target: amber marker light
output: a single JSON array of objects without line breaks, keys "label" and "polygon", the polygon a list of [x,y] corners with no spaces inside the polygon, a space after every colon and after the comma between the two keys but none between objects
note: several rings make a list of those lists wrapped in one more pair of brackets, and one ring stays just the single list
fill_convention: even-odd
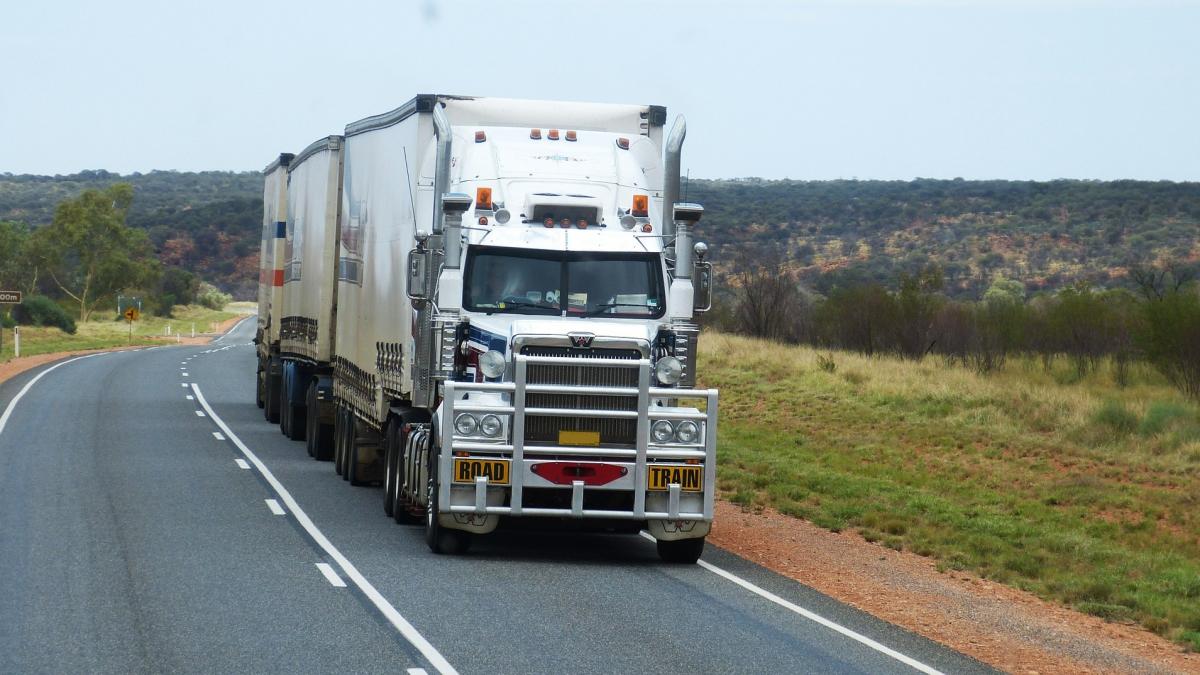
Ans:
[{"label": "amber marker light", "polygon": [[546,228],[553,228],[555,225],[555,220],[551,217],[546,217],[543,222]]},{"label": "amber marker light", "polygon": [[585,219],[579,219],[576,225],[580,229],[586,229],[588,226],[588,221]]},{"label": "amber marker light", "polygon": [[628,150],[630,146],[630,142],[628,138],[621,137],[616,140],[616,144],[620,149],[624,150]]},{"label": "amber marker light", "polygon": [[493,210],[492,195],[492,189],[488,187],[477,187],[476,204],[475,208],[478,210]]},{"label": "amber marker light", "polygon": [[636,217],[648,217],[648,195],[634,195],[631,213]]},{"label": "amber marker light", "polygon": [[486,141],[486,133],[480,129],[475,132],[475,143],[482,143]]},{"label": "amber marker light", "polygon": [[560,138],[559,129],[550,129],[548,132],[548,140],[559,140]]},{"label": "amber marker light", "polygon": [[536,140],[540,140],[542,137],[541,129],[537,128],[530,129],[530,139]]},{"label": "amber marker light", "polygon": [[577,141],[577,135],[576,131],[570,130],[572,131],[566,131],[565,136],[565,141],[573,142]]}]

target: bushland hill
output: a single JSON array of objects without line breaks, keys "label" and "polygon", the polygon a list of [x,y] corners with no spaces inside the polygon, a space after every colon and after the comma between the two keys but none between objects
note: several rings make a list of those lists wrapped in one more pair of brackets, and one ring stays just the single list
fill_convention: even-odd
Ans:
[{"label": "bushland hill", "polygon": [[[997,276],[1020,281],[1029,293],[1062,288],[1083,280],[1100,287],[1127,285],[1128,269],[1160,259],[1193,260],[1200,258],[1200,183],[1117,181],[978,181],[921,179],[913,181],[777,181],[738,179],[688,181],[686,199],[703,203],[707,211],[697,233],[712,246],[712,258],[725,274],[737,269],[740,260],[775,255],[796,281],[824,295],[834,288],[872,280],[892,286],[901,272],[913,273],[934,263],[943,271],[949,296],[977,300]],[[154,172],[124,176],[100,170],[57,176],[0,174],[0,221],[17,221],[36,227],[51,222],[56,204],[85,190],[129,181],[136,191],[127,224],[146,231],[163,266],[183,268],[244,300],[253,297],[256,281],[262,181],[259,172]]]}]

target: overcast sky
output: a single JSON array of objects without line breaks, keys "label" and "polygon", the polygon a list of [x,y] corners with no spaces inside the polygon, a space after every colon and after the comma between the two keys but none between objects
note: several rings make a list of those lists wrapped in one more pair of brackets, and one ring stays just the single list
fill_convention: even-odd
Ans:
[{"label": "overcast sky", "polygon": [[369,3],[342,0],[330,3],[233,1],[75,2],[5,0],[0,6],[0,172],[52,174],[104,168],[112,171],[260,169],[281,151],[297,151],[323,134],[340,133],[346,123],[396,107],[418,92],[656,104],[689,119],[683,164],[696,177],[909,179],[914,177],[1040,179],[1067,178],[1200,180],[1200,4],[1176,2],[1086,2],[1065,0],[768,2],[751,0],[629,1],[398,0]]}]

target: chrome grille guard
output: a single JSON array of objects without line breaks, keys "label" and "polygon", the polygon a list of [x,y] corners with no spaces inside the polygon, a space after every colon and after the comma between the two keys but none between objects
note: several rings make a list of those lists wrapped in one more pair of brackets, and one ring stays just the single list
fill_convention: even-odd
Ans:
[{"label": "chrome grille guard", "polygon": [[[637,368],[637,388],[527,384],[529,365],[579,365],[579,359],[514,354],[514,377],[512,382],[477,383],[445,381],[439,459],[439,504],[441,513],[483,514],[513,516],[546,516],[643,520],[651,519],[712,521],[714,511],[718,393],[715,389],[684,389],[651,387],[652,367],[650,359],[588,359],[588,365],[615,368]],[[571,509],[523,507],[525,460],[541,457],[596,457],[634,463],[632,510],[583,509],[584,484],[580,480],[565,488],[572,491]],[[526,445],[523,437],[526,416],[572,416],[637,419],[636,448],[626,448]],[[511,456],[511,496],[509,506],[488,506],[487,501],[488,478],[479,475],[474,482],[474,505],[451,505],[452,464],[454,451],[499,453]],[[702,512],[680,511],[681,485],[671,484],[667,489],[667,511],[646,511],[648,465],[650,460],[699,460],[703,464]],[[526,393],[577,394],[638,397],[637,411],[525,407]],[[454,438],[455,415],[464,412],[512,415],[508,443],[472,442]],[[692,420],[704,425],[702,448],[682,448],[650,443],[650,426],[659,419]],[[488,406],[457,400],[462,391],[510,393],[511,406]],[[650,405],[652,398],[705,399],[705,411],[664,410]]]}]

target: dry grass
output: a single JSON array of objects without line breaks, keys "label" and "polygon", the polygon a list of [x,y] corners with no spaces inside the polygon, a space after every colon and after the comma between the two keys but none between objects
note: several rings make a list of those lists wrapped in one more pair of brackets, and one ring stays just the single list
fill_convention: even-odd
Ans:
[{"label": "dry grass", "polygon": [[1132,621],[1200,649],[1200,410],[1147,367],[1133,367],[1129,387],[1118,388],[1107,365],[1079,379],[1070,365],[1015,360],[1002,372],[984,376],[931,358],[919,363],[783,345],[706,332],[699,347],[701,381],[721,389],[720,486],[726,497],[752,508],[767,505],[835,530],[853,528],[869,539],[937,558],[946,567],[966,568],[1110,619]]},{"label": "dry grass", "polygon": [[[210,332],[217,323],[246,312],[245,303],[234,303],[222,311],[212,310],[196,305],[175,307],[175,318],[168,319],[146,315],[133,324],[132,336],[128,324],[122,319],[118,321],[105,313],[97,313],[105,318],[78,324],[76,334],[70,335],[57,328],[21,326],[21,356],[111,347],[130,344],[137,345],[161,344],[169,323],[173,334],[190,335],[194,323],[197,334]],[[0,363],[13,357],[13,332],[6,329],[0,353]]]}]

